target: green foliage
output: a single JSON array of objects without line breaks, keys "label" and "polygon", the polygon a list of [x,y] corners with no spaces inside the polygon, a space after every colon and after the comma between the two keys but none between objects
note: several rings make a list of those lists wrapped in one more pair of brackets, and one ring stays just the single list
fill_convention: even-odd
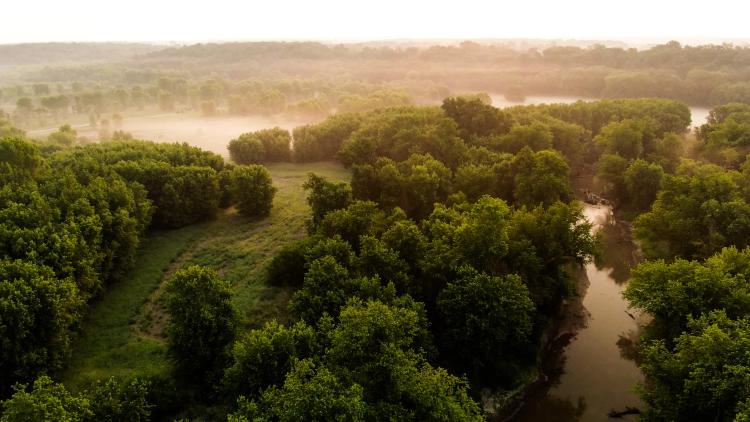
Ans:
[{"label": "green foliage", "polygon": [[153,226],[163,228],[175,228],[194,223],[213,216],[218,206],[221,195],[217,172],[222,170],[224,164],[221,157],[184,144],[161,144],[139,141],[109,142],[63,152],[53,157],[51,164],[54,170],[71,169],[78,179],[85,183],[93,177],[110,175],[114,172],[129,182],[137,182],[145,187],[148,199],[152,201],[155,207],[153,218]]},{"label": "green foliage", "polygon": [[326,178],[310,173],[306,182],[303,186],[303,188],[310,191],[307,200],[312,210],[312,228],[316,227],[322,220],[328,212],[345,208],[349,206],[352,201],[352,189],[349,184],[341,182],[330,182]]},{"label": "green foliage", "polygon": [[377,299],[389,301],[396,295],[393,285],[385,287],[381,286],[379,279],[356,278],[345,268],[338,263],[334,257],[327,255],[312,261],[306,274],[302,288],[295,293],[289,305],[290,311],[299,318],[311,325],[317,324],[321,317],[326,316],[337,317],[350,298],[357,297],[364,299]]},{"label": "green foliage", "polygon": [[228,148],[232,161],[240,165],[272,162],[291,161],[291,136],[289,132],[280,128],[276,127],[272,129],[266,129],[250,133],[243,134],[229,143]]},{"label": "green foliage", "polygon": [[4,118],[3,114],[4,113],[0,112],[0,138],[25,138],[25,132],[22,130],[13,126],[11,122]]},{"label": "green foliage", "polygon": [[108,422],[127,421],[146,421],[150,420],[152,405],[147,401],[149,383],[136,379],[129,381],[119,381],[114,378],[109,378],[106,382],[98,381],[85,395],[89,398],[92,414],[91,421],[104,421]]},{"label": "green foliage", "polygon": [[514,158],[512,164],[515,186],[513,192],[514,202],[518,205],[535,206],[539,204],[549,205],[558,201],[569,202],[572,198],[572,193],[569,183],[569,167],[559,153],[549,150],[539,151],[535,153],[525,146]]},{"label": "green foliage", "polygon": [[629,161],[618,154],[612,154],[604,153],[600,158],[597,164],[597,177],[605,183],[605,191],[618,203],[627,203],[628,197],[628,189],[625,183],[625,173],[629,166]]},{"label": "green foliage", "polygon": [[231,190],[231,179],[232,171],[235,165],[227,164],[218,174],[218,179],[219,187],[221,194],[218,205],[220,209],[225,209],[233,205],[233,200]]},{"label": "green foliage", "polygon": [[2,403],[3,412],[0,421],[5,422],[30,422],[47,421],[78,422],[94,420],[90,401],[84,397],[71,395],[63,385],[55,383],[47,376],[42,376],[34,382],[31,390],[27,390],[27,386],[22,384],[15,387],[15,392],[12,398]]},{"label": "green foliage", "polygon": [[168,328],[169,351],[179,369],[185,376],[198,377],[195,381],[204,380],[222,367],[226,360],[226,348],[234,339],[238,316],[230,301],[231,292],[227,283],[220,279],[215,272],[198,266],[193,266],[177,272],[166,284],[166,307],[170,317]]},{"label": "green foliage", "polygon": [[690,320],[687,331],[675,339],[674,347],[667,347],[664,342],[652,342],[645,347],[642,369],[651,382],[642,388],[642,396],[648,405],[644,418],[648,421],[704,420],[731,421],[743,420],[747,413],[741,408],[750,394],[750,362],[747,351],[750,347],[750,322],[747,318],[732,320],[719,311]]},{"label": "green foliage", "polygon": [[70,351],[72,336],[71,330],[80,319],[83,304],[76,285],[71,278],[57,279],[49,268],[26,261],[0,260],[0,346],[0,377],[3,381],[0,385],[0,398],[9,395],[11,385],[17,382],[28,382],[34,379],[37,374],[55,371],[61,368]]},{"label": "green foliage", "polygon": [[313,329],[301,322],[289,328],[272,321],[268,323],[261,329],[253,330],[243,336],[233,345],[231,363],[225,371],[222,383],[225,392],[234,396],[259,397],[261,392],[271,386],[281,385],[287,373],[292,369],[295,360],[310,357],[315,349],[315,333]]},{"label": "green foliage", "polygon": [[520,275],[529,289],[531,297],[541,312],[552,313],[562,298],[569,294],[568,278],[565,268],[569,263],[583,263],[593,252],[593,240],[589,231],[590,225],[580,222],[583,218],[581,210],[578,206],[559,203],[547,208],[541,207],[511,211],[504,201],[486,196],[471,205],[460,205],[449,208],[438,206],[431,216],[423,222],[422,229],[428,241],[424,256],[419,263],[424,277],[422,281],[426,296],[430,302],[450,280],[456,278],[460,267],[470,265],[479,271],[495,276],[516,273]]},{"label": "green foliage", "polygon": [[213,216],[218,207],[221,196],[217,172],[210,167],[188,166],[181,166],[173,167],[165,163],[127,161],[116,164],[113,169],[127,180],[139,182],[144,185],[148,193],[148,198],[152,200],[155,206],[153,219],[155,227],[175,228],[185,226],[208,218]]},{"label": "green foliage", "polygon": [[489,146],[494,150],[501,152],[516,153],[525,147],[527,147],[534,151],[538,151],[552,148],[553,144],[553,135],[548,126],[539,122],[535,122],[529,125],[514,125],[507,134],[488,140]]},{"label": "green foliage", "polygon": [[723,310],[732,318],[740,318],[750,313],[750,285],[746,282],[750,272],[750,249],[739,251],[733,247],[725,249],[703,262],[678,259],[671,263],[660,261],[644,262],[633,270],[633,277],[624,294],[634,307],[645,310],[655,318],[658,325],[668,338],[676,337],[685,329],[689,318],[697,318],[714,310]]},{"label": "green foliage", "polygon": [[[377,367],[379,354],[392,347],[404,350],[410,350],[417,353],[429,353],[432,347],[426,314],[423,305],[406,297],[390,305],[375,301],[352,300],[340,313],[340,322],[329,336],[330,347],[327,351],[329,360],[332,365],[343,366],[353,371],[366,372]],[[362,385],[372,384],[373,380],[363,379]]]},{"label": "green foliage", "polygon": [[385,366],[381,359],[395,350],[419,354],[427,352],[432,348],[431,339],[424,309],[414,302],[405,306],[389,306],[377,301],[365,302],[354,300],[342,309],[339,318],[340,322],[329,335],[330,346],[327,350],[326,359],[330,366],[347,374],[347,378],[365,387],[366,392],[374,397],[388,392],[378,390],[382,387],[377,384],[383,380],[384,371],[388,372],[391,368]]},{"label": "green foliage", "polygon": [[67,172],[41,185],[45,195],[50,198],[55,198],[52,202],[56,204],[66,218],[69,218],[81,208],[83,203],[88,203],[98,220],[97,238],[89,240],[90,244],[97,244],[99,249],[95,263],[95,268],[103,280],[107,282],[121,280],[125,273],[133,267],[136,253],[142,236],[151,222],[152,207],[143,188],[135,183],[127,183],[117,176],[112,175],[105,178],[97,177],[90,180],[86,187],[80,184]]},{"label": "green foliage", "polygon": [[68,124],[62,126],[55,132],[51,133],[48,137],[48,141],[61,145],[66,146],[71,146],[77,142],[77,132]]},{"label": "green foliage", "polygon": [[296,162],[309,162],[335,159],[337,154],[343,143],[351,134],[359,128],[362,119],[359,115],[353,114],[336,114],[317,124],[301,126],[294,129],[293,133],[294,141],[294,157]]},{"label": "green foliage", "polygon": [[662,138],[654,140],[650,149],[646,154],[646,159],[651,162],[659,165],[667,172],[673,173],[682,158],[684,151],[682,140],[677,134],[669,133]]},{"label": "green foliage", "polygon": [[380,157],[386,157],[398,161],[403,161],[413,154],[428,154],[453,169],[459,164],[466,152],[466,146],[458,136],[458,128],[453,120],[444,116],[441,109],[428,107],[404,107],[371,112],[361,125],[343,144],[339,153],[339,158],[345,166],[357,164],[373,164]]},{"label": "green foliage", "polygon": [[265,167],[258,165],[250,165],[248,166],[235,166],[231,171],[229,178],[229,190],[233,199],[236,204],[239,211],[242,215],[250,217],[265,216],[269,215],[273,204],[273,199],[277,189],[273,187],[270,174]]},{"label": "green foliage", "polygon": [[441,369],[436,369],[422,361],[421,354],[431,349],[424,311],[417,306],[389,306],[376,302],[361,303],[355,301],[342,310],[339,323],[330,334],[331,345],[325,357],[328,367],[343,378],[363,387],[363,396],[368,405],[366,420],[389,420],[398,419],[421,420],[481,420],[478,405],[468,397],[464,383]]},{"label": "green foliage", "polygon": [[561,299],[571,294],[570,278],[567,272],[568,265],[582,265],[595,254],[595,246],[590,223],[586,222],[580,205],[557,203],[547,208],[539,206],[531,209],[519,209],[513,215],[509,229],[510,246],[509,251],[510,272],[519,274],[529,289],[530,294],[539,311],[545,314],[552,314],[560,303]]},{"label": "green foliage", "polygon": [[34,179],[41,175],[45,168],[45,164],[40,155],[38,148],[33,144],[18,137],[4,137],[0,139],[0,182],[4,183],[15,182],[22,182]]},{"label": "green foliage", "polygon": [[266,390],[258,404],[241,398],[239,402],[240,409],[229,416],[229,422],[262,421],[292,422],[302,420],[314,422],[335,421],[364,421],[366,405],[363,400],[361,387],[355,384],[347,386],[324,366],[314,364],[311,359],[298,361],[287,375],[282,387]]},{"label": "green foliage", "polygon": [[189,166],[210,167],[219,172],[224,166],[224,160],[218,155],[184,143],[158,143],[146,141],[117,141],[90,145],[80,149],[67,150],[55,157],[52,163],[55,168],[61,168],[65,167],[73,169],[78,176],[82,178],[89,177],[92,173],[104,171],[103,167],[125,161],[134,161],[138,162],[151,161],[166,163],[172,166]]},{"label": "green foliage", "polygon": [[471,379],[476,383],[513,382],[518,375],[512,372],[514,362],[528,358],[524,348],[530,344],[535,307],[529,296],[529,291],[518,276],[491,277],[470,268],[464,268],[457,279],[450,282],[439,294],[437,304],[444,328],[441,334],[440,346],[449,360],[449,365],[459,373],[470,374]]},{"label": "green foliage", "polygon": [[353,247],[349,242],[343,240],[340,235],[335,234],[331,237],[317,237],[309,238],[311,242],[304,254],[306,263],[303,267],[308,268],[313,261],[326,256],[331,256],[341,265],[348,270],[353,270],[356,258]]},{"label": "green foliage", "polygon": [[302,285],[305,273],[306,254],[310,246],[317,239],[313,238],[307,238],[282,247],[267,266],[267,279],[269,284],[275,286],[293,286],[298,287]]},{"label": "green foliage", "polygon": [[604,149],[606,153],[619,155],[627,159],[632,160],[639,158],[644,154],[644,152],[655,138],[655,122],[647,120],[628,120],[630,119],[610,123],[603,127],[600,132],[594,140],[599,145]]},{"label": "green foliage", "polygon": [[662,184],[662,189],[649,212],[641,215],[635,220],[635,234],[641,242],[645,255],[652,258],[671,258],[675,257],[696,258],[706,258],[725,246],[732,245],[742,248],[747,245],[750,234],[750,207],[744,199],[738,184],[740,176],[737,172],[723,170],[717,166],[692,162],[682,163],[674,176],[664,176]]},{"label": "green foliage", "polygon": [[237,139],[231,140],[227,147],[232,161],[238,164],[255,164],[265,162],[266,153],[265,148],[260,139],[249,134],[243,134]]},{"label": "green foliage", "polygon": [[474,202],[484,195],[493,195],[508,200],[512,200],[512,189],[513,180],[509,180],[508,173],[509,164],[507,161],[503,162],[499,161],[493,165],[483,164],[468,164],[460,166],[456,171],[454,175],[454,190],[463,193],[468,201]]},{"label": "green foliage", "polygon": [[411,274],[418,274],[418,268],[419,260],[423,257],[427,243],[427,239],[416,224],[410,220],[401,220],[393,223],[382,235],[381,240],[391,249],[397,253],[399,258],[406,262],[409,268]]},{"label": "green foliage", "polygon": [[399,207],[409,216],[416,219],[421,219],[425,217],[432,211],[434,204],[444,202],[451,192],[451,171],[442,163],[429,155],[423,155],[413,154],[405,161],[397,163],[387,158],[380,158],[373,165],[367,164],[354,166],[352,170],[352,189],[355,198],[359,199],[376,201],[383,207],[387,209]]},{"label": "green foliage", "polygon": [[689,108],[684,104],[677,101],[653,98],[642,98],[638,99],[624,99],[602,100],[594,102],[578,102],[571,104],[556,104],[532,106],[536,109],[564,121],[580,125],[595,135],[599,134],[603,127],[613,122],[629,119],[633,120],[650,119],[653,125],[654,136],[661,137],[668,133],[683,133],[689,126],[691,122],[691,116]]},{"label": "green foliage", "polygon": [[506,133],[510,130],[511,124],[511,118],[503,111],[483,102],[478,98],[454,97],[444,99],[442,105],[443,113],[455,121],[459,128],[460,136],[468,142],[480,137],[484,137],[492,135],[501,135]]},{"label": "green foliage", "polygon": [[356,251],[359,247],[359,242],[360,236],[370,234],[381,234],[392,222],[403,218],[403,214],[396,212],[392,212],[388,214],[378,208],[377,203],[366,201],[355,201],[345,209],[337,210],[327,213],[321,222],[318,231],[326,236],[331,237],[337,235],[354,247]]},{"label": "green foliage", "polygon": [[411,281],[409,275],[409,268],[406,262],[400,258],[398,252],[392,249],[384,242],[372,236],[362,236],[360,239],[360,248],[359,255],[356,260],[356,266],[360,273],[368,277],[378,277],[386,283],[392,283],[396,286],[398,293],[405,293],[410,290]]},{"label": "green foliage", "polygon": [[467,382],[452,375],[442,368],[436,368],[426,364],[421,365],[413,363],[394,367],[396,390],[403,398],[404,403],[400,409],[389,406],[382,406],[383,410],[376,413],[381,415],[381,420],[391,417],[404,418],[414,420],[447,421],[472,421],[476,422],[484,420],[483,412],[479,404],[473,400],[469,393]]},{"label": "green foliage", "polygon": [[382,89],[370,93],[365,96],[355,95],[350,95],[339,97],[339,108],[343,113],[362,112],[384,108],[410,105],[412,102],[410,95],[406,92],[402,90],[390,89]]},{"label": "green foliage", "polygon": [[638,159],[632,162],[628,167],[624,174],[624,181],[632,206],[636,209],[641,211],[649,209],[651,205],[655,200],[658,193],[661,187],[661,182],[664,175],[662,168],[657,164],[651,164],[643,160]]},{"label": "green foliage", "polygon": [[[84,188],[73,181],[67,180],[68,192],[71,202],[60,201],[44,196],[37,186],[31,183],[20,185],[7,184],[0,191],[0,212],[3,222],[3,229],[0,233],[0,249],[7,258],[28,260],[51,267],[58,278],[74,278],[81,293],[88,297],[102,287],[97,271],[105,256],[98,248],[107,248],[106,252],[119,245],[103,244],[101,219],[96,215],[96,210],[86,197],[87,193]],[[134,235],[126,232],[124,236]]]},{"label": "green foliage", "polygon": [[3,411],[0,420],[4,422],[45,421],[84,422],[115,421],[149,421],[151,406],[146,399],[148,392],[148,383],[136,379],[129,382],[118,382],[114,377],[105,382],[98,382],[91,390],[78,395],[73,395],[61,384],[56,383],[46,375],[34,380],[31,390],[24,384],[15,385],[13,396],[2,404]]}]

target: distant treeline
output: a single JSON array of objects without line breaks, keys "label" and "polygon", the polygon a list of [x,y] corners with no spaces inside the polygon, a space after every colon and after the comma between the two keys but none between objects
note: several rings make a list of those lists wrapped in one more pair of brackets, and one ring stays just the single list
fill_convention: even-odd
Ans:
[{"label": "distant treeline", "polygon": [[0,45],[0,66],[41,65],[73,63],[120,60],[127,59],[137,55],[156,51],[164,48],[158,45],[139,43],[97,43],[93,42],[73,43],[51,43],[33,43]]},{"label": "distant treeline", "polygon": [[403,88],[418,98],[437,86],[455,91],[468,90],[499,92],[520,91],[525,94],[566,95],[593,97],[659,97],[677,99],[695,105],[715,105],[733,101],[750,102],[750,48],[731,45],[684,46],[674,41],[645,50],[597,45],[588,47],[556,46],[540,49],[519,50],[499,44],[480,44],[468,41],[453,46],[405,47],[358,45],[329,45],[311,42],[276,42],[201,44],[179,47],[170,47],[110,63],[47,67],[29,71],[17,76],[16,83],[67,83],[76,82],[102,84],[105,91],[116,86],[153,85],[162,77],[177,77],[193,82],[217,77],[235,83],[239,81],[261,82],[272,85],[282,80],[325,81],[339,86],[354,82]]}]

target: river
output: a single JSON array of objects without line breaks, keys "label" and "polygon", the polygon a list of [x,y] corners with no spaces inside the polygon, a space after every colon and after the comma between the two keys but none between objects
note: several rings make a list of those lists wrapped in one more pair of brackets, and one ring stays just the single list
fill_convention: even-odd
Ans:
[{"label": "river", "polygon": [[[547,381],[527,397],[523,406],[512,420],[523,422],[554,421],[564,422],[573,421],[589,422],[607,420],[610,410],[622,410],[626,407],[641,407],[642,403],[632,389],[643,377],[632,357],[632,346],[641,329],[648,321],[645,317],[629,309],[622,293],[629,277],[629,270],[635,263],[633,247],[626,228],[616,223],[609,206],[585,204],[584,214],[593,225],[593,230],[602,235],[602,254],[600,262],[587,263],[578,276],[578,299],[567,303],[556,344],[543,365]],[[630,416],[623,420],[635,420],[636,416]]]}]

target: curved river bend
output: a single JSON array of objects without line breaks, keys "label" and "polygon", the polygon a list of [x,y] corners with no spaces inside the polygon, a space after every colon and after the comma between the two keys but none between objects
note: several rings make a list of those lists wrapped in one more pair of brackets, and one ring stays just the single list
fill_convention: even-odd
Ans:
[{"label": "curved river bend", "polygon": [[[593,230],[601,234],[602,242],[602,253],[601,262],[587,263],[579,276],[578,290],[579,298],[566,305],[565,314],[556,342],[558,346],[546,364],[545,373],[548,379],[544,386],[527,397],[524,406],[511,420],[526,422],[549,421],[607,421],[610,410],[622,410],[626,407],[641,407],[642,403],[633,391],[634,384],[642,380],[642,375],[632,357],[632,346],[639,333],[640,328],[647,322],[646,318],[629,309],[627,302],[622,296],[631,268],[636,262],[633,246],[626,228],[616,222],[609,206],[584,204],[584,214],[593,225]],[[635,420],[637,416],[629,416],[620,420]]]}]

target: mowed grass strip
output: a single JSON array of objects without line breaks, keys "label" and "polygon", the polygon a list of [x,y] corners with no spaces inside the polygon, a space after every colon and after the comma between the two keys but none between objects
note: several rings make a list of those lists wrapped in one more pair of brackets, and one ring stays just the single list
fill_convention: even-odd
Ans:
[{"label": "mowed grass strip", "polygon": [[238,215],[233,209],[220,211],[214,220],[177,230],[153,233],[143,241],[135,267],[123,282],[109,286],[102,298],[92,305],[79,338],[75,345],[70,366],[62,375],[63,380],[72,388],[81,388],[95,380],[116,376],[132,377],[166,374],[170,367],[160,329],[150,330],[143,321],[164,321],[163,315],[156,315],[161,311],[159,294],[161,285],[174,270],[191,265],[203,265],[214,269],[232,284],[234,302],[240,312],[244,327],[256,327],[271,319],[288,321],[287,306],[291,290],[265,285],[265,267],[280,248],[305,236],[305,223],[310,214],[303,185],[310,171],[337,181],[349,181],[350,173],[338,163],[295,164],[287,163],[267,165],[277,190],[270,217],[253,220]]},{"label": "mowed grass strip", "polygon": [[159,285],[164,272],[172,261],[179,257],[198,236],[206,230],[210,223],[201,224],[174,230],[152,233],[143,240],[134,268],[123,281],[110,285],[102,297],[92,305],[83,325],[80,335],[74,345],[72,358],[69,367],[63,374],[63,379],[73,388],[82,387],[94,380],[107,378],[111,376],[154,375],[168,370],[165,345],[161,341],[133,335],[130,328],[131,319],[136,315],[148,297]]}]

